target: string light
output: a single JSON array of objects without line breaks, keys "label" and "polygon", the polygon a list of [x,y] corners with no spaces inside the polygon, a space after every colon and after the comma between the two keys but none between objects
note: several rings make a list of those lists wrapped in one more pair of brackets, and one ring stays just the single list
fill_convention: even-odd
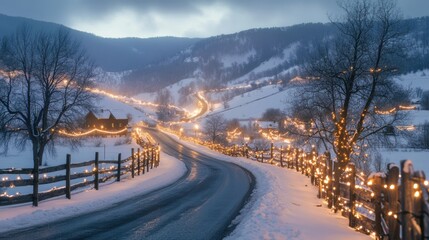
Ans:
[{"label": "string light", "polygon": [[420,192],[419,191],[415,191],[414,196],[415,197],[417,198],[420,197]]},{"label": "string light", "polygon": [[71,137],[79,137],[84,136],[97,132],[99,133],[110,134],[114,135],[126,132],[129,129],[125,128],[121,130],[115,131],[109,131],[98,129],[95,128],[85,132],[75,133],[69,133],[63,130],[62,130],[57,131],[62,135],[63,135]]}]

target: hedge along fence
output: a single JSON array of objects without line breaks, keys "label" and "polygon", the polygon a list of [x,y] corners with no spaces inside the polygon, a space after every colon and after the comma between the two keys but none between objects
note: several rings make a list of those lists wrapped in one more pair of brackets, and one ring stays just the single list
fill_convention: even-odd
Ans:
[{"label": "hedge along fence", "polygon": [[318,188],[317,197],[325,199],[327,203],[327,207],[349,219],[349,226],[361,232],[372,235],[377,239],[429,239],[429,195],[428,182],[425,178],[425,173],[421,171],[415,171],[411,160],[403,160],[400,167],[392,163],[388,164],[385,172],[372,173],[368,177],[357,169],[353,163],[343,166],[332,160],[329,153],[319,155],[314,148],[308,152],[295,148],[275,148],[272,143],[270,148],[260,150],[250,148],[246,145],[228,147],[207,143],[210,148],[231,156],[240,156],[260,162],[272,164],[299,172],[309,177],[312,184]]},{"label": "hedge along fence", "polygon": [[[99,190],[99,184],[116,178],[116,181],[120,181],[122,175],[131,173],[132,179],[136,175],[144,174],[154,168],[158,167],[160,162],[160,149],[158,145],[153,145],[145,144],[141,151],[139,147],[136,152],[132,148],[130,157],[122,159],[119,152],[117,160],[99,160],[99,155],[97,151],[95,154],[95,159],[87,162],[77,163],[71,163],[71,155],[67,154],[66,159],[66,163],[61,165],[43,168],[39,169],[39,184],[43,185],[61,182],[65,182],[65,185],[58,187],[54,187],[47,191],[37,193],[9,195],[5,193],[0,194],[0,205],[9,205],[29,202],[33,201],[33,205],[37,206],[39,201],[59,196],[64,195],[71,200],[71,192],[76,189],[92,185],[95,190]],[[34,181],[32,177],[34,173],[32,168],[26,169],[0,169],[0,188],[13,188],[18,187],[33,186]],[[29,175],[29,179],[23,179],[20,175]],[[77,173],[72,170],[78,171],[88,167],[90,168]],[[110,165],[110,167],[99,167],[103,165]],[[15,174],[14,180],[8,179],[13,177]],[[61,175],[53,175],[56,173]],[[92,180],[88,180],[91,176]]]}]

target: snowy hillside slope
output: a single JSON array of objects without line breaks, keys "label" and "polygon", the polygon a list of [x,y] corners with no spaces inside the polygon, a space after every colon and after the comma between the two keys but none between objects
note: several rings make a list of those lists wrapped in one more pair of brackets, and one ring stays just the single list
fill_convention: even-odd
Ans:
[{"label": "snowy hillside slope", "polygon": [[228,108],[224,108],[223,104],[219,103],[214,106],[214,111],[208,114],[210,115],[215,114],[222,114],[226,118],[231,119],[235,118],[240,119],[255,119],[260,118],[267,108],[277,108],[283,110],[287,106],[288,100],[291,95],[292,89],[283,90],[280,86],[276,85],[269,85],[258,89],[254,90],[235,97],[232,100],[228,101]]},{"label": "snowy hillside slope", "polygon": [[[281,88],[277,85],[270,85],[259,88],[234,97],[227,102],[228,108],[225,109],[223,103],[218,103],[214,105],[214,110],[206,115],[220,114],[227,119],[231,119],[248,120],[261,118],[266,109],[271,108],[277,108],[281,110],[287,110],[293,97],[294,90],[293,84],[286,87]],[[412,159],[416,166],[416,169],[423,170],[429,174],[429,162],[427,150],[399,149],[380,149],[384,162],[394,162],[399,165],[400,161],[406,159]],[[425,70],[398,76],[395,80],[402,85],[413,90],[420,88],[424,90],[429,90],[429,69]],[[409,116],[408,125],[419,125],[429,121],[429,111],[419,110],[408,111]],[[200,124],[204,124],[205,118],[200,119]]]},{"label": "snowy hillside slope", "polygon": [[423,90],[429,90],[429,69],[424,69],[426,70],[422,70],[407,74],[398,76],[398,80],[397,82],[407,88],[420,88]]}]

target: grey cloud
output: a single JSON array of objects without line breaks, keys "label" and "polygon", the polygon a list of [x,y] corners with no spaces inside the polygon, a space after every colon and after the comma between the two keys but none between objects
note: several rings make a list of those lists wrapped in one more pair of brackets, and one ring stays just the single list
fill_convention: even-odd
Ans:
[{"label": "grey cloud", "polygon": [[[145,37],[156,31],[166,35],[172,35],[167,32],[181,27],[184,36],[202,34],[201,37],[233,32],[255,27],[284,26],[305,22],[326,22],[328,13],[332,15],[338,14],[337,0],[37,0],[0,0],[0,13],[9,15],[20,16],[59,23],[72,27],[76,20],[91,23],[86,27],[90,28],[93,23],[101,24],[119,12],[126,10],[138,16],[143,22],[135,23],[145,27],[140,27],[142,32],[136,34],[136,36]],[[204,9],[209,8],[214,5],[221,6],[229,10],[227,15],[211,26],[207,26],[203,29],[195,23],[183,20],[192,17],[203,16]],[[398,5],[403,11],[405,17],[411,17],[429,15],[429,0],[398,0]],[[156,18],[171,22],[169,29],[158,29]],[[187,26],[181,26],[176,22],[186,22]],[[97,29],[86,29],[97,34]],[[175,33],[179,31],[171,31]]]}]

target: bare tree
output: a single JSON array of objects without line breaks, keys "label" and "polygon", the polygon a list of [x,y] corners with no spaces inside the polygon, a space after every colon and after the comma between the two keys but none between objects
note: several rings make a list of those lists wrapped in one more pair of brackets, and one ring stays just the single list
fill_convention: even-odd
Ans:
[{"label": "bare tree", "polygon": [[262,116],[261,120],[266,121],[278,122],[282,119],[284,114],[283,114],[281,110],[276,108],[269,108],[267,109],[266,109]]},{"label": "bare tree", "polygon": [[427,149],[429,149],[429,122],[426,121],[426,122],[421,125],[417,127],[417,129],[413,135],[411,136],[412,138],[409,145],[412,147]]},{"label": "bare tree", "polygon": [[420,104],[423,111],[424,110],[429,110],[429,91],[425,91],[423,92],[422,92],[420,96],[421,96]]},{"label": "bare tree", "polygon": [[64,29],[49,33],[41,32],[35,33],[26,27],[22,27],[13,36],[5,37],[2,41],[0,59],[1,67],[6,74],[0,80],[0,93],[1,137],[0,142],[5,148],[12,139],[18,146],[23,146],[29,140],[32,146],[34,170],[33,175],[34,182],[33,187],[33,205],[37,206],[39,167],[42,163],[43,155],[47,147],[53,146],[54,140],[60,129],[72,130],[78,126],[78,120],[91,107],[93,95],[85,89],[90,86],[90,79],[94,77],[94,68],[81,49],[78,43],[72,40],[68,32]]},{"label": "bare tree", "polygon": [[326,149],[333,151],[342,167],[353,159],[360,146],[382,133],[386,127],[404,119],[402,112],[391,110],[396,88],[401,88],[390,79],[396,69],[390,60],[392,55],[397,54],[401,49],[401,34],[399,14],[393,1],[387,0],[379,0],[375,2],[364,0],[359,0],[339,3],[345,14],[342,18],[331,22],[337,27],[337,36],[326,43],[326,47],[319,50],[319,54],[306,66],[307,78],[306,82],[297,87],[297,100],[295,104],[295,109],[302,121],[306,122],[307,126],[297,133],[310,138],[321,140]]},{"label": "bare tree", "polygon": [[222,115],[216,114],[218,115],[215,115],[209,116],[205,122],[204,127],[204,131],[206,135],[210,140],[213,143],[218,143],[222,142],[225,138],[225,133],[227,125],[226,121]]},{"label": "bare tree", "polygon": [[159,91],[158,90],[157,95],[155,101],[158,105],[156,115],[157,113],[158,120],[163,121],[167,121],[171,120],[174,116],[176,112],[169,106],[171,105],[173,101],[173,97],[171,93],[168,89],[163,89]]},{"label": "bare tree", "polygon": [[258,138],[260,139],[255,139],[252,143],[252,144],[255,149],[255,150],[262,151],[266,151],[270,149],[270,141],[267,140],[263,138]]}]

